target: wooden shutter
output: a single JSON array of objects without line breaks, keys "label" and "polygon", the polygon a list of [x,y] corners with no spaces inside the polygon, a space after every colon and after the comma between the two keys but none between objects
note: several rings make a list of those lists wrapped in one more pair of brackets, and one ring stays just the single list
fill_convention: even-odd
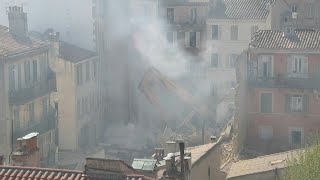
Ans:
[{"label": "wooden shutter", "polygon": [[262,56],[259,56],[257,60],[258,60],[258,77],[263,77],[263,60]]},{"label": "wooden shutter", "polygon": [[173,45],[175,48],[178,44],[177,33],[175,30],[173,33]]},{"label": "wooden shutter", "polygon": [[293,63],[293,58],[290,56],[288,56],[287,63],[287,72],[289,77],[290,77],[292,73]]},{"label": "wooden shutter", "polygon": [[302,58],[302,70],[303,74],[307,76],[308,78],[307,74],[308,76],[308,56],[306,56]]},{"label": "wooden shutter", "polygon": [[289,113],[290,111],[291,113],[291,98],[292,96],[288,94],[286,94],[285,97],[285,112]]},{"label": "wooden shutter", "polygon": [[190,45],[190,32],[185,32],[185,47],[189,47]]},{"label": "wooden shutter", "polygon": [[200,49],[201,43],[200,45],[201,42],[201,38],[200,34],[201,36],[200,32],[196,32],[196,47]]},{"label": "wooden shutter", "polygon": [[303,98],[303,112],[306,112],[304,113],[308,112],[309,108],[309,96],[308,95],[304,95]]},{"label": "wooden shutter", "polygon": [[[272,58],[268,58],[267,64],[268,68],[268,77],[272,77],[272,67],[273,69],[272,64]],[[271,57],[271,56],[270,55],[270,57]]]}]

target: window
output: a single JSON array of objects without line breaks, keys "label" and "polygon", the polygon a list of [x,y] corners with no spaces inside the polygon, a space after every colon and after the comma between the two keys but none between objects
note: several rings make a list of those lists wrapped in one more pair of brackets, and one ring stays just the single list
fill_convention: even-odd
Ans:
[{"label": "window", "polygon": [[196,47],[197,43],[197,39],[196,32],[190,32],[190,47]]},{"label": "window", "polygon": [[167,32],[167,41],[169,44],[173,44],[174,41],[173,36],[173,32]]},{"label": "window", "polygon": [[33,102],[29,104],[28,103],[29,115],[29,120],[30,122],[34,122],[35,120],[35,115],[34,106],[34,102]]},{"label": "window", "polygon": [[297,5],[296,4],[292,4],[291,7],[291,12],[297,12]]},{"label": "window", "polygon": [[259,26],[255,25],[254,25],[252,26],[251,27],[251,39],[259,29]]},{"label": "window", "polygon": [[261,93],[260,96],[260,112],[263,113],[272,113],[272,93]]},{"label": "window", "polygon": [[211,67],[218,67],[219,65],[219,55],[215,53],[212,53],[211,56]]},{"label": "window", "polygon": [[97,75],[97,62],[95,61],[93,61],[93,78],[96,79]]},{"label": "window", "polygon": [[297,145],[302,145],[303,143],[303,128],[299,127],[290,127],[289,130],[289,140],[290,144]]},{"label": "window", "polygon": [[263,140],[268,140],[272,139],[273,135],[273,130],[272,126],[259,126],[259,138]]},{"label": "window", "polygon": [[77,100],[77,112],[79,118],[81,115],[81,100]]},{"label": "window", "polygon": [[303,112],[307,112],[308,110],[309,103],[309,99],[308,95],[286,95],[285,98],[286,98],[285,103],[286,112],[299,113]]},{"label": "window", "polygon": [[289,35],[292,34],[292,27],[290,26],[286,26],[285,29],[285,33]]},{"label": "window", "polygon": [[29,83],[31,79],[29,78],[31,78],[30,75],[30,62],[28,61],[26,62],[24,62],[24,67],[25,77],[25,81],[26,85],[29,85]]},{"label": "window", "polygon": [[38,72],[37,67],[37,60],[33,60],[32,62],[33,70],[33,80],[36,81],[37,81],[37,76]]},{"label": "window", "polygon": [[303,100],[302,96],[298,95],[299,96],[293,96],[291,100],[291,111],[294,112],[302,112],[303,108],[302,98]]},{"label": "window", "polygon": [[217,25],[212,25],[212,40],[219,40],[219,26]]},{"label": "window", "polygon": [[90,62],[86,62],[86,82],[90,81]]},{"label": "window", "polygon": [[211,177],[210,166],[208,168],[208,180],[210,180]]},{"label": "window", "polygon": [[21,64],[18,64],[18,89],[21,89],[22,84],[21,75],[22,77],[21,72]]},{"label": "window", "polygon": [[197,8],[191,8],[191,22],[196,23],[197,21]]},{"label": "window", "polygon": [[42,99],[42,111],[43,115],[42,113],[43,117],[46,117],[48,112],[48,101],[47,97],[46,97]]},{"label": "window", "polygon": [[235,68],[236,61],[237,57],[237,54],[229,54],[228,56],[227,63],[227,67],[230,68]]},{"label": "window", "polygon": [[81,85],[83,81],[82,76],[82,64],[80,64],[76,66],[76,71],[77,85]]},{"label": "window", "polygon": [[288,72],[290,77],[300,77],[307,78],[308,76],[308,57],[306,56],[290,56],[288,60]]},{"label": "window", "polygon": [[273,56],[271,55],[261,55],[260,57],[259,55],[258,62],[258,69],[259,77],[263,78],[272,77],[273,75]]},{"label": "window", "polygon": [[314,9],[313,4],[309,3],[308,2],[306,6],[307,8],[307,16],[308,18],[312,18],[314,15]]},{"label": "window", "polygon": [[231,38],[229,39],[234,40],[238,40],[238,26],[236,25],[232,25],[231,28]]},{"label": "window", "polygon": [[14,124],[15,128],[20,128],[20,114],[19,113],[20,109],[18,105],[14,110]]},{"label": "window", "polygon": [[9,83],[9,91],[14,91],[15,89],[15,65],[9,65],[8,67]]},{"label": "window", "polygon": [[170,23],[174,23],[174,8],[167,8],[167,22]]}]

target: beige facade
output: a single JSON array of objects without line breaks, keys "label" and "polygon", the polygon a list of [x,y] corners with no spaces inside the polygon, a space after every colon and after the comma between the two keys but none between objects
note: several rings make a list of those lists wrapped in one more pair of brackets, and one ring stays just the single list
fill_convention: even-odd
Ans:
[{"label": "beige facade", "polygon": [[[1,70],[1,110],[1,132],[0,145],[1,153],[9,155],[11,148],[14,148],[14,144],[17,139],[33,132],[39,132],[38,142],[41,154],[42,162],[42,166],[49,166],[55,163],[55,154],[57,150],[56,141],[56,111],[53,107],[52,93],[56,90],[55,75],[50,66],[50,62],[55,60],[55,54],[50,51],[52,47],[50,43],[39,40],[29,37],[22,37],[6,30],[6,27],[2,27],[4,31],[0,32],[1,36],[6,40],[2,43],[3,47],[7,52],[0,52]],[[21,38],[28,38],[30,44],[25,44],[15,40]],[[23,13],[15,8],[14,13]]]},{"label": "beige facade", "polygon": [[[93,52],[85,50],[66,43],[60,43],[60,59],[55,63],[55,67],[57,74],[57,98],[59,101],[59,148],[65,150],[73,150],[73,151],[96,145],[98,136],[99,126],[101,119],[100,113],[102,108],[101,103],[102,100],[100,96],[98,82],[98,58]],[[72,49],[76,49],[76,51],[72,51]],[[76,54],[68,54],[71,52]],[[80,55],[82,51],[82,56]]]}]

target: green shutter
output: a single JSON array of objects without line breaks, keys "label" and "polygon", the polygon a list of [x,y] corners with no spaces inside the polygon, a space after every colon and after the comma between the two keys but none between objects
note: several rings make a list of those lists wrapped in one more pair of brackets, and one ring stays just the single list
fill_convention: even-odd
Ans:
[{"label": "green shutter", "polygon": [[271,113],[272,111],[272,93],[262,93],[261,96],[261,100],[260,105],[262,114],[263,113]]},{"label": "green shutter", "polygon": [[303,98],[303,112],[306,112],[304,113],[308,112],[309,108],[309,96],[308,95],[304,95]]},{"label": "green shutter", "polygon": [[285,96],[285,112],[289,113],[290,112],[292,111],[290,110],[291,108],[290,109],[291,103],[291,95],[287,94]]}]

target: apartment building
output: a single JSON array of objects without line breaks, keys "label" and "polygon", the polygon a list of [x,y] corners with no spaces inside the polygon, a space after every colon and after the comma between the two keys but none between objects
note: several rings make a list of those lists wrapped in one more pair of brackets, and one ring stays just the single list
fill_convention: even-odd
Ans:
[{"label": "apartment building", "polygon": [[271,14],[271,23],[272,29],[285,31],[288,33],[294,32],[294,29],[299,28],[314,28],[318,29],[320,26],[320,10],[319,12],[320,5],[320,1],[312,0],[281,0],[279,1],[271,0],[272,7]]},{"label": "apartment building", "polygon": [[320,36],[319,30],[301,29],[297,29],[292,34],[287,34],[283,31],[269,30],[260,31],[255,35],[245,56],[240,60],[242,65],[241,71],[244,78],[242,82],[247,82],[241,93],[245,98],[244,105],[239,108],[247,113],[242,119],[242,123],[247,124],[244,130],[246,133],[246,145],[264,153],[270,153],[283,151],[300,147],[305,144],[309,136],[318,131],[320,127],[319,118],[319,85],[320,63],[319,44],[317,40]]},{"label": "apartment building", "polygon": [[14,6],[9,8],[8,14],[9,20],[9,27],[0,26],[0,38],[1,48],[0,52],[1,68],[1,106],[0,110],[1,117],[0,134],[1,132],[0,144],[0,148],[7,156],[12,149],[15,140],[28,134],[34,132],[40,133],[38,140],[42,161],[42,165],[46,166],[54,163],[55,153],[57,149],[56,138],[56,111],[53,105],[52,93],[56,91],[55,74],[49,66],[55,59],[55,54],[49,41],[44,41],[28,36],[27,14],[23,12],[21,7]]},{"label": "apartment building", "polygon": [[167,47],[166,48],[170,51],[178,51],[183,53],[188,60],[185,65],[180,66],[186,66],[188,71],[194,75],[193,77],[204,78],[206,77],[205,65],[204,56],[204,52],[206,48],[206,20],[209,10],[209,0],[200,1],[192,0],[183,1],[179,0],[159,0],[159,18],[162,23],[163,32],[167,42]]},{"label": "apartment building", "polygon": [[[235,66],[237,57],[243,50],[247,48],[250,41],[255,32],[260,29],[270,29],[270,20],[269,1],[265,0],[246,0],[242,1],[220,0],[214,0],[206,22],[207,33],[206,49],[208,65],[207,74],[211,84],[211,89],[214,99],[220,99],[236,85],[235,80],[236,82]],[[226,100],[220,103],[217,107],[217,120],[222,123],[226,120],[228,112],[233,109],[234,99],[229,96]]]},{"label": "apartment building", "polygon": [[59,148],[65,150],[83,150],[88,147],[94,147],[97,143],[99,136],[99,131],[101,134],[101,112],[103,108],[102,102],[105,100],[100,95],[98,79],[98,73],[99,59],[96,53],[73,45],[62,41],[59,44],[59,59],[55,64],[55,69],[57,73],[57,97],[59,100]]}]

